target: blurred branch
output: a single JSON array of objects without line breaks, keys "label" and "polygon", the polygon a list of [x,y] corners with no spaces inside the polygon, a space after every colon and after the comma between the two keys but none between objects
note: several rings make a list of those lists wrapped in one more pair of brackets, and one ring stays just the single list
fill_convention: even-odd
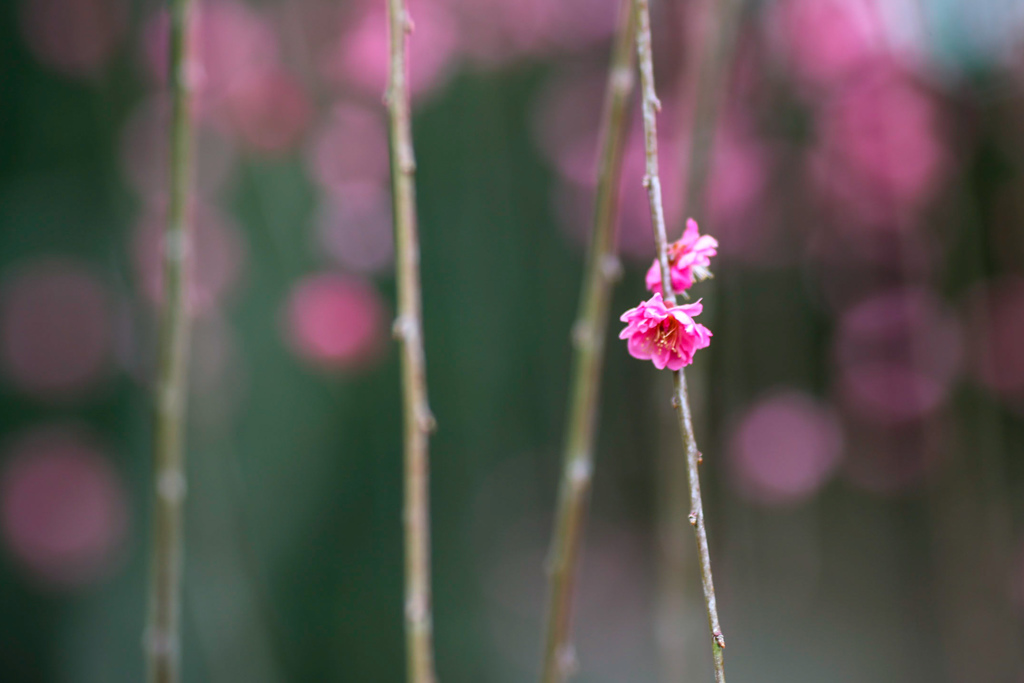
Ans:
[{"label": "blurred branch", "polygon": [[[659,173],[657,139],[657,113],[661,106],[655,91],[651,42],[650,19],[648,0],[635,0],[637,32],[636,41],[641,80],[646,163],[643,183],[648,193],[665,301],[675,305],[676,301],[671,285],[664,213]],[[711,633],[716,683],[725,683],[723,655],[724,637],[719,623],[702,502],[698,468],[701,456],[696,446],[684,372],[680,370],[673,373],[675,389],[673,403],[678,415],[687,462],[691,509],[689,519],[695,530],[703,586]]]},{"label": "blurred branch", "polygon": [[190,116],[190,87],[188,70],[190,0],[170,0],[169,81],[171,92],[170,155],[168,210],[163,245],[163,300],[160,314],[158,364],[155,389],[154,462],[154,520],[148,621],[145,640],[148,680],[154,683],[177,683],[180,673],[180,626],[183,531],[183,511],[186,488],[184,445],[186,414],[189,323],[187,293],[189,251],[187,217],[190,210],[189,190],[191,173],[192,131]]},{"label": "blurred branch", "polygon": [[410,118],[410,105],[408,84],[407,37],[414,27],[403,0],[387,0],[389,39],[389,75],[386,99],[389,116],[393,202],[397,252],[398,312],[393,331],[402,345],[402,380],[404,409],[405,551],[405,613],[409,683],[431,683],[435,680],[432,625],[430,556],[429,474],[428,436],[436,425],[428,405],[422,333],[418,230],[415,201],[415,165]]},{"label": "blurred branch", "polygon": [[570,675],[575,664],[571,638],[571,619],[580,550],[583,539],[593,467],[593,455],[605,340],[611,292],[621,268],[616,253],[616,233],[623,148],[635,78],[633,72],[633,16],[630,0],[623,0],[610,64],[604,104],[593,227],[577,320],[573,328],[574,359],[562,477],[551,549],[548,561],[549,583],[546,630],[542,669],[543,683],[560,683]]},{"label": "blurred branch", "polygon": [[708,22],[705,42],[700,51],[696,89],[694,96],[694,106],[686,180],[686,215],[694,218],[702,225],[705,220],[705,205],[708,183],[712,169],[714,137],[718,115],[728,82],[727,73],[731,64],[743,0],[710,0]]}]

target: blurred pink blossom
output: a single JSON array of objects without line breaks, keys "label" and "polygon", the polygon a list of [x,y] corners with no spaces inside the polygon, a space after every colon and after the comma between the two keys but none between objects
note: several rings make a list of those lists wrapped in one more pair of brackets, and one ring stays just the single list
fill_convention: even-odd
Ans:
[{"label": "blurred pink blossom", "polygon": [[384,270],[393,263],[394,253],[390,194],[385,188],[373,185],[347,185],[339,196],[327,198],[322,202],[317,220],[318,241],[323,250],[336,262],[347,269],[361,273],[375,273]]},{"label": "blurred pink blossom", "polygon": [[[243,238],[237,227],[213,207],[202,203],[193,205],[191,216],[191,232],[188,240],[191,266],[189,276],[189,307],[192,315],[203,316],[211,313],[226,300],[241,278],[247,254]],[[137,276],[143,292],[154,306],[162,302],[163,282],[162,244],[166,218],[164,209],[156,207],[143,217],[135,233],[132,247]]]},{"label": "blurred pink blossom", "polygon": [[[237,135],[243,143],[261,152],[281,152],[295,144],[309,119],[311,106],[302,83],[281,65],[279,42],[272,22],[249,5],[233,0],[213,0],[199,4],[193,18],[195,29],[189,72],[194,91],[193,105],[200,121],[207,121]],[[166,81],[168,30],[167,12],[161,11],[153,17],[144,32],[144,49],[150,72],[161,82]]]},{"label": "blurred pink blossom", "polygon": [[801,502],[814,495],[832,476],[841,461],[844,440],[841,427],[831,408],[805,393],[793,389],[774,393],[760,400],[744,414],[730,439],[729,453],[731,468],[739,488],[749,499],[766,504],[792,504]]},{"label": "blurred pink blossom", "polygon": [[811,159],[812,173],[823,194],[840,212],[849,213],[857,226],[902,227],[934,195],[948,166],[949,156],[942,140],[939,111],[934,101],[903,74],[889,67],[880,67],[850,82],[823,104],[818,117],[818,140]]},{"label": "blurred pink blossom", "polygon": [[[325,54],[322,61],[322,68],[325,78],[334,83],[354,86],[374,97],[383,95],[387,84],[388,68],[388,32],[385,3],[374,2],[364,5],[361,15],[351,22]],[[410,89],[414,97],[439,87],[448,74],[459,45],[459,32],[444,4],[433,0],[410,0],[408,8],[415,27],[412,39],[408,43],[410,71]]]},{"label": "blurred pink blossom", "polygon": [[875,0],[782,0],[769,5],[768,19],[772,38],[776,47],[797,75],[813,86],[831,86],[851,75],[884,52],[887,47],[883,19]]},{"label": "blurred pink blossom", "polygon": [[125,538],[128,520],[128,508],[123,484],[108,459],[75,429],[50,427],[37,429],[22,437],[11,446],[0,480],[0,510],[4,539],[12,555],[39,580],[55,586],[74,587],[98,580],[111,570]]},{"label": "blurred pink blossom", "polygon": [[883,423],[897,423],[924,417],[939,407],[946,398],[960,368],[961,356],[961,332],[957,318],[935,295],[924,289],[908,287],[890,289],[867,299],[847,310],[840,318],[835,349],[839,386],[844,402],[861,417]]},{"label": "blurred pink blossom", "polygon": [[124,0],[22,0],[20,16],[22,31],[28,48],[40,62],[69,76],[80,78],[95,77],[110,61],[127,31],[129,3]]},{"label": "blurred pink blossom", "polygon": [[385,185],[389,179],[389,150],[383,110],[373,110],[357,105],[340,103],[333,106],[326,120],[312,136],[307,151],[307,162],[312,176],[322,189],[336,197],[345,193],[347,187],[353,183]]},{"label": "blurred pink blossom", "polygon": [[612,0],[569,0],[553,3],[542,0],[519,0],[515,2],[504,0],[448,0],[459,18],[462,39],[466,53],[480,64],[494,66],[525,57],[545,55],[555,51],[578,50],[610,36],[614,29],[618,4]]},{"label": "blurred pink blossom", "polygon": [[[710,259],[717,254],[718,241],[708,235],[700,235],[697,223],[693,218],[688,220],[682,237],[668,246],[668,254],[671,285],[675,293],[681,293],[690,288],[696,279],[703,279],[709,276]],[[661,271],[659,262],[656,258],[646,274],[645,283],[648,290],[662,295]]]},{"label": "blurred pink blossom", "polygon": [[[713,143],[713,156],[707,191],[707,209],[708,221],[719,241],[721,255],[749,263],[773,265],[784,260],[784,249],[778,242],[777,230],[773,230],[763,208],[763,200],[767,193],[770,169],[770,154],[765,148],[733,124],[723,123],[716,132]],[[688,139],[685,153],[689,154]]]},{"label": "blurred pink blossom", "polygon": [[[160,201],[166,196],[168,160],[167,155],[167,127],[169,119],[169,100],[166,96],[156,95],[145,100],[135,108],[122,130],[120,146],[120,154],[123,173],[129,185],[146,199]],[[206,196],[211,196],[224,186],[234,165],[235,153],[232,145],[226,137],[206,126],[199,126],[196,134],[198,138],[194,148],[196,175],[194,190]]]},{"label": "blurred pink blossom", "polygon": [[661,293],[655,293],[649,300],[623,314],[619,319],[628,326],[620,332],[619,339],[628,339],[627,348],[632,357],[642,360],[651,360],[657,369],[667,368],[674,371],[692,363],[695,351],[709,346],[712,334],[706,327],[694,321],[693,316],[699,315],[704,308],[701,302],[668,307],[663,301]]},{"label": "blurred pink blossom", "polygon": [[[589,232],[597,170],[597,143],[606,74],[596,69],[560,73],[542,90],[533,113],[534,143],[560,176],[553,199],[563,227],[577,242],[584,243]],[[722,253],[759,261],[771,257],[763,224],[752,215],[767,186],[768,156],[737,116],[725,118],[716,133],[708,195],[708,222],[722,239]],[[653,251],[649,200],[641,182],[646,168],[642,124],[635,112],[624,149],[620,214],[619,243],[623,256],[647,260]],[[659,158],[666,221],[669,232],[680,229],[686,181],[684,164],[689,160],[689,144],[679,111],[686,108],[666,96],[659,122]]]},{"label": "blurred pink blossom", "polygon": [[312,106],[302,85],[290,72],[275,66],[251,72],[247,78],[237,81],[226,93],[223,104],[223,121],[249,148],[266,153],[278,153],[288,151],[298,143],[312,114]]},{"label": "blurred pink blossom", "polygon": [[967,312],[972,333],[970,337],[973,374],[982,384],[1012,403],[1015,408],[1024,408],[1024,277],[1012,276],[982,284],[973,291],[967,301]]},{"label": "blurred pink blossom", "polygon": [[301,358],[320,368],[328,370],[349,370],[364,367],[380,357],[385,346],[387,318],[385,306],[376,290],[368,283],[359,278],[326,272],[306,277],[295,285],[289,297],[285,314],[286,335],[294,352]]},{"label": "blurred pink blossom", "polygon": [[[234,85],[246,80],[254,73],[276,66],[279,61],[279,46],[273,25],[248,4],[234,0],[210,0],[197,4],[192,17],[194,29],[189,72],[195,92],[195,104],[200,112],[210,112]],[[166,10],[160,10],[151,17],[143,32],[143,48],[147,66],[151,75],[161,83],[165,83],[167,73],[169,20]]]},{"label": "blurred pink blossom", "polygon": [[[641,183],[646,169],[641,126],[637,123],[627,140],[624,152],[619,210],[620,214],[618,239],[620,252],[626,257],[647,262],[654,250],[654,244],[648,193]],[[563,227],[577,243],[585,244],[590,233],[595,180],[591,179],[587,184],[565,181],[556,184],[554,201]],[[669,138],[660,134],[661,140],[661,161],[660,174],[663,191],[663,205],[670,238],[674,227],[682,224],[682,185],[677,157]]]},{"label": "blurred pink blossom", "polygon": [[535,143],[546,160],[567,180],[579,185],[590,186],[596,183],[597,165],[597,142],[606,84],[606,74],[595,66],[583,69],[567,70],[555,74],[541,90],[533,107],[532,130]]},{"label": "blurred pink blossom", "polygon": [[27,264],[4,283],[0,305],[0,358],[5,376],[18,388],[39,398],[54,400],[77,397],[95,386],[109,370],[112,356],[112,318],[108,294],[104,286],[86,266],[71,260],[53,258]]}]

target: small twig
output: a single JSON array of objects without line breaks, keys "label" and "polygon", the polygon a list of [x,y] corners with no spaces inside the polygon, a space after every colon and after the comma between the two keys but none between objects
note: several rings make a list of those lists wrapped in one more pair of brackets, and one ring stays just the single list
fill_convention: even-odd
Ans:
[{"label": "small twig", "polygon": [[619,274],[616,244],[616,230],[623,149],[630,102],[635,80],[633,72],[633,13],[629,0],[623,0],[608,76],[599,145],[600,151],[593,228],[577,321],[573,327],[574,358],[562,476],[552,544],[548,561],[549,583],[546,630],[541,679],[544,683],[560,683],[570,676],[575,665],[571,641],[571,619],[577,571],[593,468],[593,455],[606,331],[612,287]]},{"label": "small twig", "polygon": [[407,644],[407,678],[410,683],[431,683],[435,682],[431,596],[428,436],[436,425],[428,405],[422,327],[418,232],[415,202],[415,161],[412,139],[408,85],[407,36],[413,25],[403,0],[387,0],[389,37],[389,80],[385,98],[389,114],[394,218],[397,250],[398,314],[394,329],[397,338],[401,339],[404,428],[405,619]]},{"label": "small twig", "polygon": [[177,683],[180,673],[181,572],[183,549],[183,511],[186,488],[184,442],[185,438],[189,325],[187,279],[189,259],[188,234],[189,193],[191,178],[192,129],[190,117],[190,87],[187,62],[190,37],[190,0],[170,0],[169,78],[171,102],[168,212],[162,252],[163,278],[163,297],[159,324],[158,363],[155,387],[154,447],[153,464],[154,509],[150,591],[145,644],[148,678],[153,683]]},{"label": "small twig", "polygon": [[[635,0],[638,60],[640,69],[645,142],[646,164],[643,184],[647,189],[660,267],[664,299],[675,306],[676,300],[671,285],[665,223],[658,166],[657,131],[657,111],[661,108],[655,92],[651,43],[650,20],[648,0]],[[675,386],[673,404],[676,409],[686,453],[691,506],[690,518],[695,530],[703,586],[711,634],[716,683],[725,683],[723,655],[724,637],[719,623],[701,495],[698,467],[699,454],[693,431],[690,407],[684,373],[680,370],[673,373]]]}]

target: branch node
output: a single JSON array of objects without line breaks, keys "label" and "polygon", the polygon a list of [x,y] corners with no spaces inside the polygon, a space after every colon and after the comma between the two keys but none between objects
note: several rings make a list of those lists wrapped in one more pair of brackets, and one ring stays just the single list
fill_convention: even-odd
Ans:
[{"label": "branch node", "polygon": [[437,421],[429,407],[425,405],[421,405],[418,407],[416,416],[418,428],[425,433],[433,433],[437,428]]},{"label": "branch node", "polygon": [[422,595],[415,595],[408,598],[405,604],[405,615],[407,620],[415,624],[420,625],[424,622],[428,615],[428,611]]},{"label": "branch node", "polygon": [[650,174],[644,174],[642,181],[642,185],[645,189],[649,189],[651,187],[652,181]]},{"label": "branch node", "polygon": [[697,463],[698,465],[703,463],[703,456],[702,452],[698,451],[696,455]]},{"label": "branch node", "polygon": [[408,10],[406,10],[403,15],[403,27],[406,34],[411,34],[415,29],[415,24]]},{"label": "branch node", "polygon": [[573,344],[577,349],[584,350],[589,350],[593,348],[595,344],[595,337],[592,325],[585,319],[579,319],[573,326],[571,333],[571,339]]},{"label": "branch node", "polygon": [[620,259],[614,254],[609,254],[601,261],[601,271],[603,276],[610,282],[616,282],[621,278],[623,271],[622,265]]},{"label": "branch node", "polygon": [[713,634],[714,641],[717,646],[721,649],[725,649],[725,643],[724,634],[720,631],[715,631]]},{"label": "branch node", "polygon": [[157,492],[161,498],[172,503],[179,503],[185,499],[187,492],[187,483],[184,475],[179,471],[175,469],[167,469],[157,473],[156,486]]},{"label": "branch node", "polygon": [[176,658],[180,651],[180,646],[178,638],[175,634],[156,628],[147,628],[143,637],[143,645],[146,652],[153,656],[161,657]]},{"label": "branch node", "polygon": [[673,408],[678,409],[681,405],[679,397],[677,395],[673,395],[672,399],[671,400],[671,404]]},{"label": "branch node", "polygon": [[557,666],[562,675],[563,679],[567,679],[573,676],[578,669],[578,661],[575,652],[575,648],[570,642],[559,649],[557,656]]},{"label": "branch node", "polygon": [[566,474],[573,487],[579,489],[585,488],[591,480],[593,467],[589,459],[582,457],[576,457],[569,467]]},{"label": "branch node", "polygon": [[699,524],[699,514],[695,511],[693,511],[689,514],[688,519],[690,524],[695,527]]},{"label": "branch node", "polygon": [[411,337],[413,333],[414,325],[408,317],[400,315],[395,318],[392,328],[392,336],[397,340],[404,341],[408,341]]}]

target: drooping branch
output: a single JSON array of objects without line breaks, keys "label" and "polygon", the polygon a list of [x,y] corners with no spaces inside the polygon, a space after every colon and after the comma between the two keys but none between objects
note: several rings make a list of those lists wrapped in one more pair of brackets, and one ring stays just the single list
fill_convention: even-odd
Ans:
[{"label": "drooping branch", "polygon": [[560,683],[568,678],[574,666],[571,630],[573,603],[593,468],[593,453],[611,292],[620,269],[617,257],[616,231],[623,148],[635,78],[633,72],[633,13],[630,0],[623,0],[609,70],[599,144],[599,164],[593,225],[577,320],[573,329],[574,356],[562,477],[551,548],[548,560],[549,586],[541,680],[545,683]]},{"label": "drooping branch", "polygon": [[[657,135],[657,113],[660,109],[660,103],[656,95],[651,44],[650,17],[648,0],[635,0],[637,34],[636,39],[640,75],[646,163],[643,184],[647,190],[665,300],[673,305],[677,302],[671,284],[665,221],[659,172]],[[682,370],[674,371],[674,390],[673,403],[678,415],[684,448],[686,452],[691,508],[689,519],[695,530],[703,588],[711,633],[716,683],[725,683],[723,652],[725,643],[718,616],[703,509],[699,477],[700,456],[694,436],[685,376]]]},{"label": "drooping branch", "polygon": [[190,34],[190,0],[170,0],[169,79],[171,101],[168,209],[162,249],[163,297],[160,313],[157,372],[154,389],[155,401],[153,468],[154,500],[150,590],[145,645],[149,681],[153,683],[177,683],[180,676],[180,625],[183,542],[183,510],[186,488],[184,443],[185,439],[189,326],[187,291],[189,258],[188,225],[190,202],[192,135],[188,65]]},{"label": "drooping branch", "polygon": [[418,230],[415,200],[415,164],[410,117],[407,41],[413,25],[403,0],[387,0],[389,38],[389,77],[386,96],[388,110],[398,293],[398,314],[394,327],[395,336],[401,340],[404,442],[405,605],[405,616],[407,647],[407,678],[410,683],[431,683],[435,682],[431,596],[428,439],[435,422],[428,405],[422,325]]}]

